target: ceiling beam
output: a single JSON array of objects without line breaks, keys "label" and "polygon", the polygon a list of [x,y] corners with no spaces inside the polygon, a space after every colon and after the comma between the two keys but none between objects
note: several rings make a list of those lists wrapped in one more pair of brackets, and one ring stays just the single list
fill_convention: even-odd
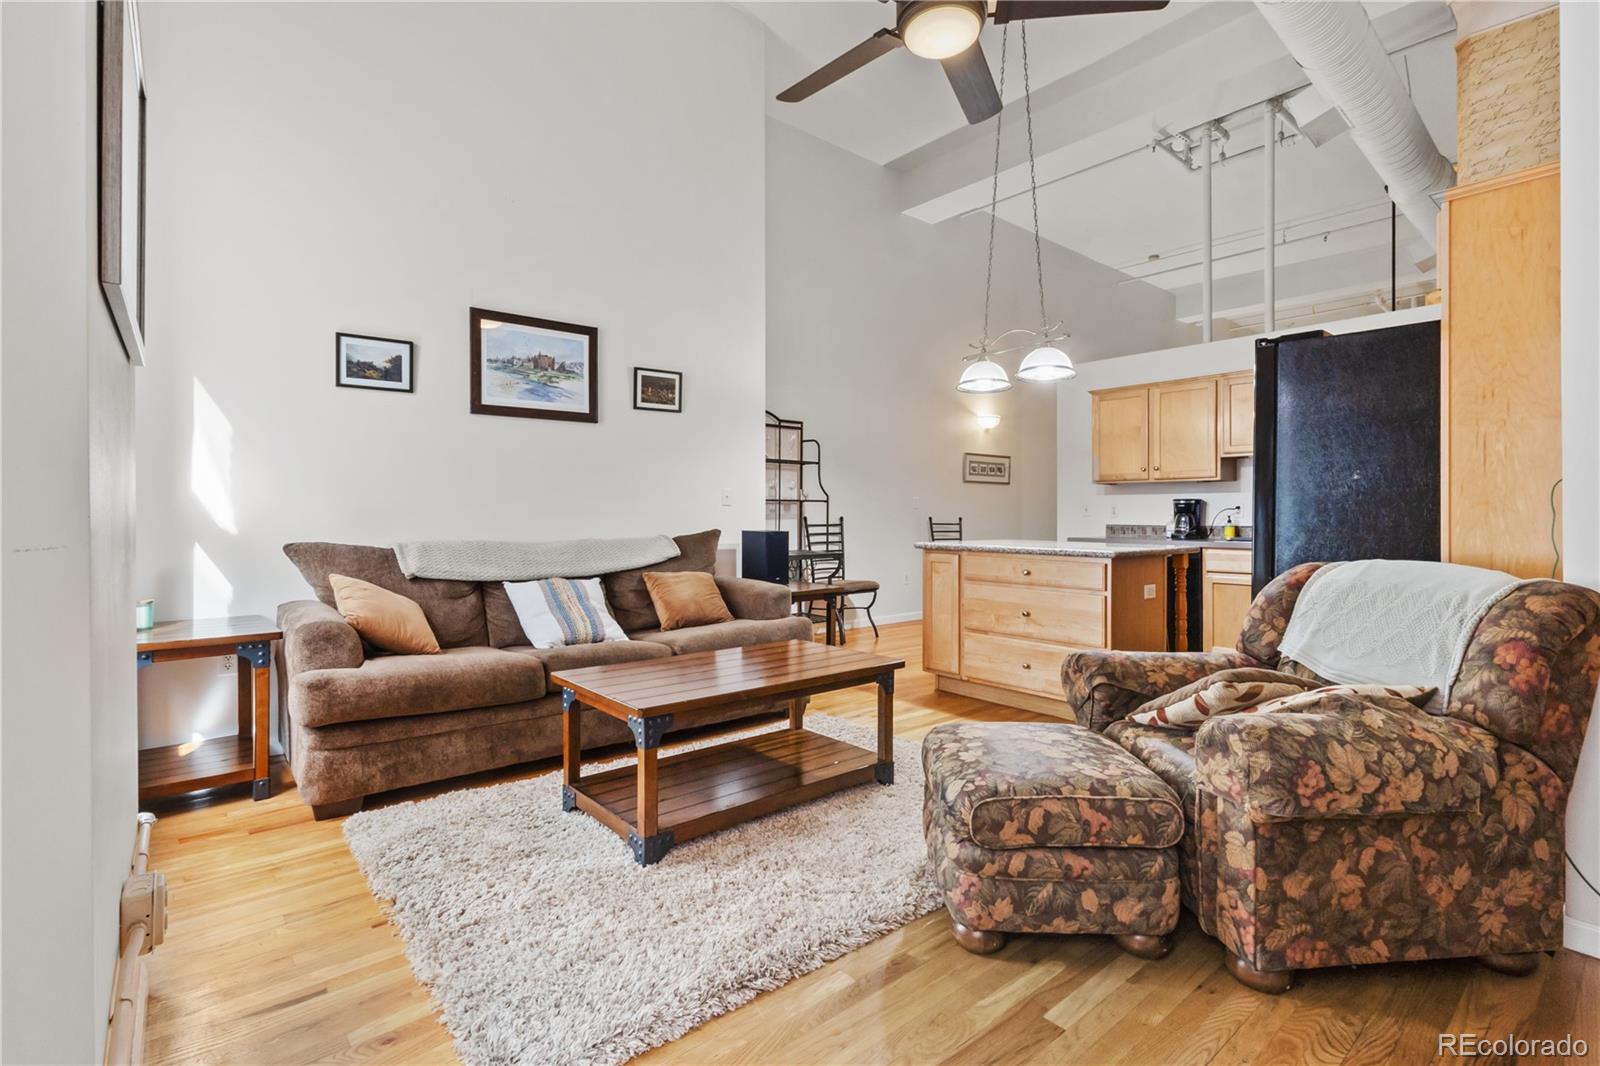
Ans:
[{"label": "ceiling beam", "polygon": [[[1036,163],[1041,186],[1135,151],[1147,150],[1156,136],[1196,127],[1211,119],[1305,87],[1309,81],[1252,4],[1216,3],[1201,5],[1112,54],[1034,92],[1033,111]],[[897,176],[901,211],[923,221],[936,222],[988,206],[994,159],[994,126],[988,122],[953,132],[889,164]],[[1454,18],[1440,0],[1419,0],[1386,13],[1373,23],[1387,50],[1392,53],[1454,30]],[[1026,137],[1016,100],[1004,110],[999,196],[1003,199],[1027,190]],[[1218,79],[1218,67],[1234,72]]]}]

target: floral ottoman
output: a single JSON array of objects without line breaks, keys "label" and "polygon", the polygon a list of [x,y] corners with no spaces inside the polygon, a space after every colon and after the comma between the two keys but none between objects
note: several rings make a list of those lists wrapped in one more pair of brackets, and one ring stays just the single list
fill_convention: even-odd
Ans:
[{"label": "floral ottoman", "polygon": [[1100,934],[1114,936],[1122,949],[1149,959],[1165,955],[1180,912],[1177,845],[1185,827],[1177,795],[1137,758],[1100,734],[1066,723],[954,723],[936,727],[926,737],[921,755],[926,778],[923,821],[931,865],[949,912],[956,941],[980,955],[1001,949],[1010,933]]}]

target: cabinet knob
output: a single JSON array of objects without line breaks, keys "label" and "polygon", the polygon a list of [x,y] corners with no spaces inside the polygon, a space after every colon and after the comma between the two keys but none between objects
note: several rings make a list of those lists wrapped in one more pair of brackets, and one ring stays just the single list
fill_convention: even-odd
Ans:
[{"label": "cabinet knob", "polygon": [[1157,471],[1161,470],[1159,466],[1155,466],[1153,469]]},{"label": "cabinet knob", "polygon": [[1031,617],[1031,611],[1024,608],[1021,612],[1021,616],[1025,618]]},{"label": "cabinet knob", "polygon": [[1140,469],[1141,472],[1146,472],[1147,470],[1146,466],[1141,466]]},{"label": "cabinet knob", "polygon": [[1031,669],[1031,664],[1024,662],[1022,665],[1022,669],[1027,670]]},{"label": "cabinet knob", "polygon": [[1020,571],[1022,576],[1031,576],[1031,569],[1024,568]]}]

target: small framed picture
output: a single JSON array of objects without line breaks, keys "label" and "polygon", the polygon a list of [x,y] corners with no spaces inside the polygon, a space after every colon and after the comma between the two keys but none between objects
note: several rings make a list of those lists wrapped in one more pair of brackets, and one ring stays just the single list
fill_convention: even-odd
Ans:
[{"label": "small framed picture", "polygon": [[472,308],[470,347],[471,413],[590,422],[598,422],[597,395],[598,328],[500,312]]},{"label": "small framed picture", "polygon": [[336,333],[336,384],[340,386],[409,392],[413,391],[413,345],[409,341],[343,333]]},{"label": "small framed picture", "polygon": [[998,484],[1009,484],[1011,479],[1011,457],[1007,456],[973,453],[965,453],[963,464],[963,482]]},{"label": "small framed picture", "polygon": [[634,367],[634,391],[633,408],[639,410],[682,412],[682,372]]}]

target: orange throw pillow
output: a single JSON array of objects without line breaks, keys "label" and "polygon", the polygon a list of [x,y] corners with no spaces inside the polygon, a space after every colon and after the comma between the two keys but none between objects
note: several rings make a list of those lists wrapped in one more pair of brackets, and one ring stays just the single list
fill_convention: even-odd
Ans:
[{"label": "orange throw pillow", "polygon": [[441,648],[420,606],[413,600],[365,581],[331,573],[328,577],[338,611],[365,641],[382,650],[403,654],[438,654]]},{"label": "orange throw pillow", "polygon": [[645,572],[643,577],[651,602],[659,619],[661,631],[733,621],[734,617],[729,611],[711,574],[700,572]]}]

